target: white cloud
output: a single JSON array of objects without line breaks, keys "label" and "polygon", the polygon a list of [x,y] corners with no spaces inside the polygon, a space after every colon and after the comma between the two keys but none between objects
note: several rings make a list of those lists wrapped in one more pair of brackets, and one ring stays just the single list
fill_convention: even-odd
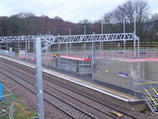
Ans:
[{"label": "white cloud", "polygon": [[[0,14],[3,15],[12,15],[21,12],[32,12],[37,15],[43,15],[41,14],[47,15],[50,17],[58,16],[64,18],[62,19],[71,21],[75,22],[78,22],[79,20],[88,19],[92,21],[98,20],[99,19],[106,13],[111,11],[117,7],[119,5],[126,1],[127,0],[109,0],[111,1],[103,0],[0,0]],[[154,10],[158,7],[156,7],[157,0],[150,0],[149,3],[150,6],[154,5],[156,8]]]},{"label": "white cloud", "polygon": [[157,13],[158,13],[158,9],[157,4],[158,6],[158,0],[148,0],[149,6],[150,6],[150,10],[152,14]]}]

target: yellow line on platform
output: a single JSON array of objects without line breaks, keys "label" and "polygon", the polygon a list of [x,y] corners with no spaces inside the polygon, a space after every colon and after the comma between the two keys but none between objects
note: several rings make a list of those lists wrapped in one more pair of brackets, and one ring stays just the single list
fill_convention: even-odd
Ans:
[{"label": "yellow line on platform", "polygon": [[[74,82],[74,81],[82,84],[87,85],[91,87],[96,88],[109,93],[116,95],[120,97],[127,98],[125,99],[131,100],[135,100],[136,98],[136,97],[126,94],[123,93],[118,91],[112,90],[112,89],[101,86],[91,83],[87,81],[84,81],[74,77],[64,74],[62,74],[58,72],[54,71],[44,68],[43,67],[43,71],[50,74],[56,76],[60,76],[64,78],[62,79],[67,79],[73,82]],[[27,62],[18,60],[8,57],[0,55],[0,57],[14,62],[28,66],[28,67],[35,68],[35,65],[32,64]]]},{"label": "yellow line on platform", "polygon": [[150,82],[139,83],[135,83],[135,85],[139,85],[150,84],[158,84],[158,81],[148,81]]}]

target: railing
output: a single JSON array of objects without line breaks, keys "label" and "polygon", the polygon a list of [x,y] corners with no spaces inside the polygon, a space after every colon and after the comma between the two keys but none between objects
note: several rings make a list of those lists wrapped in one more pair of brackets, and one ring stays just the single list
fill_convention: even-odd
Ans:
[{"label": "railing", "polygon": [[146,94],[146,101],[148,105],[152,112],[158,112],[158,94],[155,88],[151,88],[151,89],[146,90],[148,89],[144,89]]},{"label": "railing", "polygon": [[25,41],[30,40],[30,41],[36,38],[36,37],[40,37],[43,41],[51,42],[55,44],[58,44],[60,42],[61,44],[68,43],[75,43],[86,42],[90,42],[95,41],[93,42],[108,41],[116,41],[129,40],[133,40],[134,38],[134,34],[132,33],[116,33],[112,34],[96,34],[80,35],[65,35],[61,36],[57,35],[59,36],[47,35],[40,35],[24,36],[10,36],[0,37],[0,42],[8,42],[21,41]]},{"label": "railing", "polygon": [[4,43],[21,42],[27,43],[28,42],[33,42],[38,37],[40,37],[43,45],[43,50],[47,49],[49,47],[54,44],[60,45],[61,44],[70,44],[83,43],[106,42],[111,42],[120,41],[124,42],[129,41],[134,41],[134,49],[136,45],[136,40],[139,40],[139,38],[135,35],[132,33],[115,33],[113,34],[96,34],[80,35],[65,35],[61,36],[45,35],[41,35],[25,36],[10,36],[0,37],[0,43]]}]

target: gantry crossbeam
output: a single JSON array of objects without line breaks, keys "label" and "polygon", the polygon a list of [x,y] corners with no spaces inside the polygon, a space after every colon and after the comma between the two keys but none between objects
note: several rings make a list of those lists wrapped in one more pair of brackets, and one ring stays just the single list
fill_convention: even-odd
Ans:
[{"label": "gantry crossbeam", "polygon": [[32,42],[38,37],[42,38],[41,39],[41,41],[44,45],[44,49],[54,44],[60,44],[79,43],[96,42],[107,42],[112,41],[110,42],[119,41],[128,41],[137,40],[137,37],[132,33],[117,33],[113,34],[98,34],[82,35],[65,35],[61,36],[57,35],[59,36],[47,35],[40,35],[24,36],[10,36],[0,37],[0,43],[4,43],[17,42],[23,42],[25,41]]}]

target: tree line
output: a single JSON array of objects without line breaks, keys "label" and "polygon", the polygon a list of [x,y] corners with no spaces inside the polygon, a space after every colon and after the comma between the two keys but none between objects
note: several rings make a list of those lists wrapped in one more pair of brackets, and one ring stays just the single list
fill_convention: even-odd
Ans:
[{"label": "tree line", "polygon": [[155,40],[158,34],[158,14],[154,14],[152,17],[150,14],[150,8],[147,2],[148,1],[140,0],[128,0],[123,4],[119,6],[114,10],[111,12],[105,14],[104,17],[99,19],[98,21],[92,22],[88,20],[83,20],[78,23],[73,23],[68,21],[64,21],[62,18],[58,17],[50,18],[47,16],[35,16],[34,14],[30,13],[21,13],[8,17],[0,17],[0,34],[1,36],[22,35],[38,35],[43,34],[64,35],[68,35],[73,34],[71,35],[86,34],[90,34],[94,33],[98,34],[102,32],[105,33],[122,33],[123,31],[123,22],[125,25],[125,32],[133,32],[134,16],[136,16],[136,23],[137,29],[136,27],[137,32],[136,32],[139,37],[143,40]]}]

